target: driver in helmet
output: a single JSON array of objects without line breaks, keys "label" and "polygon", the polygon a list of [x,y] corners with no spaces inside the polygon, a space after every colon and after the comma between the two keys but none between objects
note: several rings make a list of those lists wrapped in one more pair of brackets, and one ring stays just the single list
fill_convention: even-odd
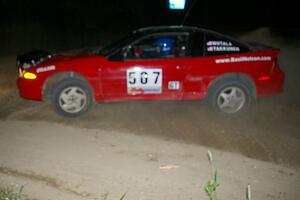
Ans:
[{"label": "driver in helmet", "polygon": [[155,48],[155,53],[157,57],[174,57],[174,39],[168,38],[164,37],[166,38],[160,38],[156,40],[155,40],[154,44]]}]

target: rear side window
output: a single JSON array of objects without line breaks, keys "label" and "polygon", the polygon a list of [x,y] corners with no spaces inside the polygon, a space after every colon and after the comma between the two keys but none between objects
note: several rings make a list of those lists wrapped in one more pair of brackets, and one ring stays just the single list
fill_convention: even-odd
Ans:
[{"label": "rear side window", "polygon": [[235,40],[222,35],[210,33],[206,33],[205,36],[204,48],[205,56],[210,56],[225,55],[229,54],[240,53],[249,52],[249,48],[243,44],[242,44]]}]

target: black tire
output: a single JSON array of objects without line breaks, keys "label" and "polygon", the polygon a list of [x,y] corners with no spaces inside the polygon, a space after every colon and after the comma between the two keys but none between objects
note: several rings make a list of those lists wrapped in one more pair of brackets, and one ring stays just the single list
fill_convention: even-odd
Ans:
[{"label": "black tire", "polygon": [[249,87],[243,83],[237,80],[225,79],[224,80],[220,80],[213,84],[209,89],[208,96],[207,100],[213,110],[219,113],[230,114],[235,114],[242,113],[248,109],[251,105],[253,100]]},{"label": "black tire", "polygon": [[60,115],[64,117],[74,118],[80,116],[84,114],[89,110],[93,103],[93,94],[91,89],[89,85],[83,81],[75,79],[66,79],[56,84],[52,91],[51,100],[52,107],[55,112]]}]

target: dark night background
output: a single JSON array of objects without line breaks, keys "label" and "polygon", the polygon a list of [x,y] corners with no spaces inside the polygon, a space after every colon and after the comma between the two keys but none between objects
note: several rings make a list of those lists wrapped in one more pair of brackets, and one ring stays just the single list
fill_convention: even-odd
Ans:
[{"label": "dark night background", "polygon": [[[82,1],[70,0],[54,0],[50,1],[36,0],[0,0],[0,54],[11,54],[22,53],[34,49],[46,49],[54,51],[60,51],[75,48],[100,45],[128,33],[133,29],[146,26],[159,25],[179,25],[181,22],[186,11],[169,10],[167,0],[96,0],[86,0]],[[197,0],[186,21],[186,25],[198,26],[211,29],[228,34],[234,34],[245,31],[253,30],[260,27],[270,27],[273,32],[289,39],[299,37],[298,6],[287,1],[260,1],[256,0],[252,1],[227,1]],[[193,0],[187,0],[187,9],[193,4]]]}]

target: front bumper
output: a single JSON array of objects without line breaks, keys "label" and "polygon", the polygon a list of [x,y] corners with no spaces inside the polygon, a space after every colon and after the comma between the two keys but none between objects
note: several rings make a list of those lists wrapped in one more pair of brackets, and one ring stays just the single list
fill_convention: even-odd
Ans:
[{"label": "front bumper", "polygon": [[41,101],[42,99],[42,88],[36,79],[35,80],[25,79],[21,77],[17,79],[17,84],[19,91],[19,95],[24,98],[26,99],[35,100]]}]

